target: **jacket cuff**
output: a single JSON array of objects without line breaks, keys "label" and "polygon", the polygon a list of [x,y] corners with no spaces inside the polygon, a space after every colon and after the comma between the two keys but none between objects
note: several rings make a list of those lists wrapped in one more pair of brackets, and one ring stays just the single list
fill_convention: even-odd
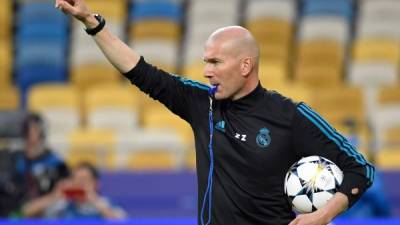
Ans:
[{"label": "jacket cuff", "polygon": [[367,188],[367,182],[365,177],[361,175],[353,173],[345,173],[343,182],[342,183],[338,190],[338,192],[340,192],[344,194],[348,197],[348,209],[353,206],[353,205],[362,195],[366,190]]}]

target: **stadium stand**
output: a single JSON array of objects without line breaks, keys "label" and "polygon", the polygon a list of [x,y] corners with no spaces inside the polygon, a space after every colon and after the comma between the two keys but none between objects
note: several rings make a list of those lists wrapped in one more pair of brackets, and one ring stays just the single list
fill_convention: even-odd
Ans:
[{"label": "stadium stand", "polygon": [[[265,88],[277,91],[297,101],[305,101],[346,136],[355,135],[349,123],[357,127],[358,148],[384,170],[398,173],[400,156],[400,93],[399,74],[400,52],[400,1],[394,0],[220,0],[116,0],[109,1],[86,0],[91,8],[106,18],[108,28],[124,41],[144,55],[146,60],[169,72],[176,73],[204,83],[209,83],[203,76],[202,47],[209,34],[219,27],[238,24],[247,27],[259,42],[261,59],[259,70],[261,83]],[[111,66],[80,23],[70,20],[54,8],[52,0],[2,0],[0,15],[0,145],[15,149],[18,143],[18,131],[7,127],[16,128],[26,110],[41,112],[47,122],[49,144],[72,165],[82,160],[88,160],[108,171],[128,170],[132,172],[193,171],[196,163],[192,131],[188,125],[132,86],[127,84],[117,70]],[[399,193],[392,191],[395,214],[400,215]]]},{"label": "stadium stand", "polygon": [[31,86],[39,83],[55,81],[66,81],[66,75],[67,63],[66,58],[68,31],[69,24],[67,17],[57,11],[51,2],[36,1],[20,2],[15,21],[16,28],[15,39],[15,77],[16,83],[21,92],[22,102],[25,102],[27,92]]},{"label": "stadium stand", "polygon": [[[85,28],[79,23],[75,21],[72,25],[70,55],[71,66],[70,79],[73,84],[83,90],[93,85],[104,83],[117,83],[121,82],[121,77],[118,71],[109,64],[106,59],[91,38],[81,29]],[[107,18],[107,27],[120,38],[124,40],[126,36],[125,29],[126,11],[127,0],[103,1],[90,0],[86,1],[93,11],[100,13]]]}]

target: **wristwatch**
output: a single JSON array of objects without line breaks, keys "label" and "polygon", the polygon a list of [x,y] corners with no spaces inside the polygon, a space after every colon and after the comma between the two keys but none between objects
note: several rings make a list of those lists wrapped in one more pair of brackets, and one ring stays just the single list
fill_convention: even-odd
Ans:
[{"label": "wristwatch", "polygon": [[87,28],[85,29],[86,33],[92,36],[96,35],[99,32],[103,29],[106,23],[105,19],[100,15],[98,14],[94,14],[95,19],[100,23],[95,27],[90,29],[91,28]]}]

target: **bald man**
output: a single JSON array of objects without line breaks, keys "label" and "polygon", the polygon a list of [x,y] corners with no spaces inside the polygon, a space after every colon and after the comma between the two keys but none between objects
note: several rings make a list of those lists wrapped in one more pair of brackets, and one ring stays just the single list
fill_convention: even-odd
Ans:
[{"label": "bald man", "polygon": [[[264,89],[260,84],[258,76],[259,50],[256,42],[250,32],[243,27],[235,26],[221,28],[211,34],[204,47],[204,76],[209,79],[210,86],[165,72],[145,62],[143,58],[107,30],[103,17],[93,15],[82,0],[56,0],[56,7],[80,20],[86,27],[86,32],[91,35],[110,62],[126,77],[141,90],[160,102],[191,125],[195,137],[198,184],[198,224],[227,225],[320,225],[327,224],[336,216],[354,203],[372,182],[374,168],[341,136],[304,103],[295,103],[275,92]],[[324,207],[312,213],[300,215],[296,217],[284,193],[284,182],[285,174],[292,164],[301,158],[309,155],[319,155],[334,161],[344,172],[344,180],[337,193]]]}]

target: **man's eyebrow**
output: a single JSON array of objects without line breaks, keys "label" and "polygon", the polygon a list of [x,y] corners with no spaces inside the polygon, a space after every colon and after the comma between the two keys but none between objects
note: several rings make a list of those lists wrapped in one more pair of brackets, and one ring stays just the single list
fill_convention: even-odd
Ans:
[{"label": "man's eyebrow", "polygon": [[205,62],[209,62],[212,63],[222,61],[220,59],[214,58],[203,58],[204,63]]}]

